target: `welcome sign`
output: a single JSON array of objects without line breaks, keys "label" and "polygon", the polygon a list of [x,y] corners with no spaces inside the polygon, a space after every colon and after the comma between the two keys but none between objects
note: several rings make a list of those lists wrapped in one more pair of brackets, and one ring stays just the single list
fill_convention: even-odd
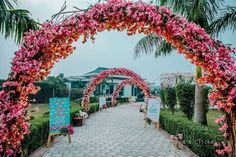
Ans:
[{"label": "welcome sign", "polygon": [[99,106],[102,108],[105,104],[106,106],[106,99],[103,95],[102,97],[99,97]]},{"label": "welcome sign", "polygon": [[155,122],[159,122],[160,112],[160,101],[158,99],[150,98],[148,106],[147,117],[151,119],[151,120]]},{"label": "welcome sign", "polygon": [[60,133],[60,129],[68,126],[69,124],[70,126],[70,102],[69,98],[50,98],[49,108],[50,114],[49,120],[50,124],[50,128],[49,133],[52,134]]}]

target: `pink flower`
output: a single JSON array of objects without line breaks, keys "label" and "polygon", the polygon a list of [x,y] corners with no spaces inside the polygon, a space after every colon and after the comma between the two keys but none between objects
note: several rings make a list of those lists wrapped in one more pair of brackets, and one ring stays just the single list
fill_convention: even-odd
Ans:
[{"label": "pink flower", "polygon": [[72,135],[74,132],[73,126],[70,125],[67,127],[69,131],[69,135],[70,133]]},{"label": "pink flower", "polygon": [[223,135],[225,138],[229,136],[229,133],[225,132],[224,133]]},{"label": "pink flower", "polygon": [[226,124],[225,122],[222,126],[222,127],[219,128],[220,131],[225,132],[228,128],[227,122]]},{"label": "pink flower", "polygon": [[224,155],[225,153],[225,151],[220,149],[217,149],[216,152],[218,155]]},{"label": "pink flower", "polygon": [[217,147],[217,149],[220,145],[217,141],[215,144],[214,142],[214,147]]},{"label": "pink flower", "polygon": [[11,150],[7,150],[6,153],[9,157],[10,156],[13,154],[13,150],[9,149]]}]

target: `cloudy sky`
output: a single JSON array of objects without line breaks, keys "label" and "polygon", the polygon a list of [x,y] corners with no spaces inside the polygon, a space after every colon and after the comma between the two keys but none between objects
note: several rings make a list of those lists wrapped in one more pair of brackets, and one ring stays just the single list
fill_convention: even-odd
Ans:
[{"label": "cloudy sky", "polygon": [[[144,35],[127,36],[125,32],[121,33],[121,32],[112,31],[110,32],[104,32],[97,35],[96,38],[95,43],[89,43],[83,44],[80,42],[75,43],[77,48],[75,52],[65,60],[61,61],[54,66],[51,75],[58,75],[59,73],[63,73],[67,76],[76,75],[80,75],[93,70],[98,67],[125,67],[136,72],[145,78],[152,82],[159,83],[160,75],[161,73],[178,72],[194,72],[194,66],[190,64],[188,60],[185,60],[183,56],[175,53],[169,56],[155,59],[153,55],[144,55],[136,59],[133,57],[133,50],[135,45]],[[19,7],[30,11],[34,19],[38,19],[41,23],[51,18],[51,16],[59,11],[65,0],[21,0]],[[6,79],[10,69],[10,63],[14,53],[18,48],[12,39],[5,40],[2,34],[0,34],[0,71],[0,79]],[[67,0],[67,7],[69,11],[74,6],[81,8],[86,8],[88,3],[94,3],[94,0]],[[224,42],[232,44],[232,47],[236,47],[236,32],[227,31],[218,38]],[[230,4],[236,6],[236,0],[226,0]]]}]

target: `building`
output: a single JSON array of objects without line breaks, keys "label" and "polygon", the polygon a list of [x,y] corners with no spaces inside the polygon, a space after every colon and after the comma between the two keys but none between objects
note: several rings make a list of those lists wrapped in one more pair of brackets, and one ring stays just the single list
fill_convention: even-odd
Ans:
[{"label": "building", "polygon": [[160,79],[160,84],[161,88],[170,87],[175,86],[177,83],[179,78],[181,78],[187,81],[193,79],[194,75],[194,73],[188,72],[178,72],[176,73],[166,73],[159,75],[161,76]]},{"label": "building", "polygon": [[[119,84],[124,80],[128,79],[131,77],[116,75],[111,75],[104,79],[101,83],[97,85],[96,89],[93,94],[97,96],[100,95],[106,95],[111,96],[118,85]],[[102,71],[104,70],[108,70],[110,68],[99,67],[98,68],[94,70],[83,75],[77,76],[73,76],[65,77],[69,80],[71,88],[86,88],[86,87],[91,80]],[[142,93],[140,89],[137,86],[133,85],[126,85],[122,90],[120,93],[120,96],[125,97],[136,96]]]}]

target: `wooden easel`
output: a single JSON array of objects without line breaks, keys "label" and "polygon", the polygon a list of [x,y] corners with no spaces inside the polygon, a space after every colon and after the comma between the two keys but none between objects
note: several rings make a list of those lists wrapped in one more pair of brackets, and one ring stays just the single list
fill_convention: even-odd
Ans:
[{"label": "wooden easel", "polygon": [[[54,141],[56,135],[59,135],[59,133],[55,133],[51,134],[49,132],[49,134],[46,147],[48,148],[50,145],[50,143]],[[68,139],[70,144],[72,140],[71,139],[71,135],[72,134],[68,133]]]},{"label": "wooden easel", "polygon": [[[160,122],[152,122],[157,130],[159,131],[160,129]],[[145,119],[144,128],[146,128],[147,124],[146,120]]]}]

